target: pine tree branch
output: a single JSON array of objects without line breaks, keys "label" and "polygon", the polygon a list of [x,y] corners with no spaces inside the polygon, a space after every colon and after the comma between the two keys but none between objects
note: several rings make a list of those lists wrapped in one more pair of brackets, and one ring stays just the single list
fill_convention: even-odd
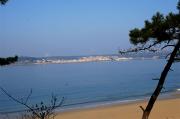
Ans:
[{"label": "pine tree branch", "polygon": [[120,50],[119,53],[121,54],[130,53],[142,51],[149,50],[147,51],[155,52],[158,50],[154,49],[151,48],[159,44],[161,42],[154,42],[154,43],[145,47],[143,44],[141,47],[140,47],[129,49],[124,51]]},{"label": "pine tree branch", "polygon": [[161,48],[161,50],[162,50],[168,47],[175,47],[175,45],[166,45]]}]

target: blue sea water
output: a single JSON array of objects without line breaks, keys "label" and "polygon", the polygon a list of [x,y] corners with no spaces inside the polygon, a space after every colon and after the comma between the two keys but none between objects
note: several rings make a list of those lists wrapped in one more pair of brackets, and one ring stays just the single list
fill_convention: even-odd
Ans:
[{"label": "blue sea water", "polygon": [[[67,108],[80,107],[85,105],[87,106],[93,104],[120,101],[134,100],[139,99],[151,95],[151,94],[156,86],[158,80],[152,80],[153,78],[157,78],[160,76],[161,72],[164,67],[166,60],[162,59],[156,60],[133,60],[118,62],[109,61],[107,62],[74,63],[68,64],[53,64],[37,65],[33,64],[29,65],[15,65],[0,67],[0,86],[7,90],[9,93],[20,100],[26,97],[32,88],[32,94],[28,102],[29,105],[33,105],[42,101],[48,104],[50,103],[52,93],[56,95],[59,100],[63,97],[65,97],[65,100],[61,108]],[[163,91],[166,92],[173,91],[180,88],[180,63],[175,63],[171,68],[175,71],[170,71],[165,84]],[[17,111],[25,109],[22,105],[17,104],[10,99],[0,91],[0,113]]]}]

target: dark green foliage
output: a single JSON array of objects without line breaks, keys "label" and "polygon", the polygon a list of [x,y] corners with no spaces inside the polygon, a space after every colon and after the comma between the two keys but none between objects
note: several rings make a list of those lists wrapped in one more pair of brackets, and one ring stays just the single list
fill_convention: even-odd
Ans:
[{"label": "dark green foliage", "polygon": [[177,8],[180,12],[180,0],[177,5]]},{"label": "dark green foliage", "polygon": [[143,44],[150,40],[152,40],[154,42],[163,42],[178,39],[177,33],[178,33],[180,25],[180,15],[178,14],[170,13],[166,16],[162,16],[164,15],[158,12],[152,17],[152,19],[150,21],[146,20],[144,26],[144,28],[140,29],[136,28],[130,31],[130,35],[129,33],[131,43],[136,45],[139,44]]},{"label": "dark green foliage", "polygon": [[8,0],[0,0],[0,4],[5,5]]},{"label": "dark green foliage", "polygon": [[0,66],[4,65],[8,65],[14,63],[18,61],[18,56],[15,56],[15,57],[1,58],[0,59]]}]

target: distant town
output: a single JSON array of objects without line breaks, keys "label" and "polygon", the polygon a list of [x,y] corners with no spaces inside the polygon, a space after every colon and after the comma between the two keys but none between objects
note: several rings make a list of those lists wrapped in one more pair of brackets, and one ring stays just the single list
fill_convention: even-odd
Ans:
[{"label": "distant town", "polygon": [[110,56],[89,56],[87,57],[82,57],[78,59],[55,59],[57,60],[51,59],[44,59],[38,60],[34,63],[37,64],[42,64],[51,63],[55,64],[68,63],[76,63],[91,62],[106,61],[123,61],[132,59],[131,57],[127,58],[126,57]]},{"label": "distant town", "polygon": [[126,61],[136,59],[142,59],[140,60],[149,59],[157,59],[164,58],[165,56],[165,52],[164,54],[160,54],[156,53],[157,54],[153,54],[147,53],[149,54],[142,53],[144,54],[138,54],[122,55],[100,55],[84,56],[61,56],[45,57],[39,57],[41,58],[33,57],[20,57],[18,63],[21,64],[52,64],[57,64],[74,63],[79,63],[90,62],[94,62],[111,61]]}]

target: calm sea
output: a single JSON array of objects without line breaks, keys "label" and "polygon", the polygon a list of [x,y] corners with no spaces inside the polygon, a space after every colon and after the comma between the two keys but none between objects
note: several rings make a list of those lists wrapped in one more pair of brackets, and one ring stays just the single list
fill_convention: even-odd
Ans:
[{"label": "calm sea", "polygon": [[[70,108],[77,107],[86,106],[94,104],[99,104],[118,101],[126,101],[140,99],[150,95],[154,89],[157,83],[157,80],[151,80],[154,78],[158,78],[167,60],[160,59],[158,60],[133,60],[118,62],[94,62],[86,63],[64,64],[29,65],[20,65],[22,66],[15,65],[0,67],[0,85],[7,90],[10,94],[19,99],[27,97],[28,93],[32,88],[32,94],[28,102],[29,105],[33,105],[42,101],[49,105],[52,93],[57,96],[59,100],[63,97],[65,98],[62,108]],[[163,92],[168,92],[173,91],[180,88],[180,63],[175,63],[172,68],[175,71],[170,71],[166,82],[164,87]],[[1,92],[0,93],[0,112],[11,112],[25,109],[24,107],[14,102]]]}]

